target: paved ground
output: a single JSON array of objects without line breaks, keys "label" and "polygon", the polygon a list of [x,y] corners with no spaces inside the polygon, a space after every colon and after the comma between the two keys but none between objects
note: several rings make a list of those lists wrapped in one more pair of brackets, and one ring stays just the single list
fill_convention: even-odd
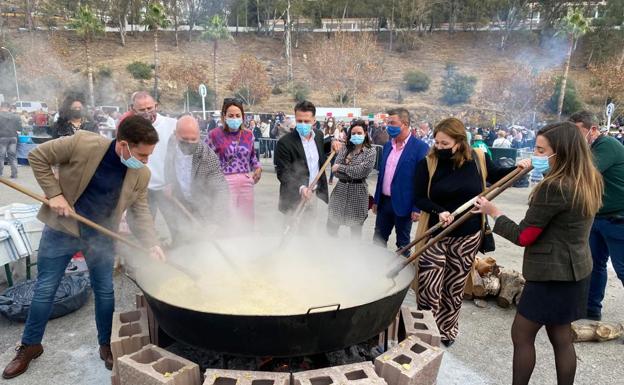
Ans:
[{"label": "paved ground", "polygon": [[[463,384],[510,384],[512,348],[509,332],[515,311],[498,308],[493,301],[487,309],[478,308],[470,302],[464,302],[460,320],[460,334],[456,343],[446,352],[438,380],[438,385]],[[71,384],[103,385],[110,383],[108,371],[104,368],[97,354],[93,308],[93,299],[87,305],[73,314],[49,322],[44,341],[46,353],[32,364],[30,370],[24,375],[8,382],[15,385],[26,384],[66,385]],[[621,363],[624,346],[620,340],[601,344],[589,343],[577,345],[578,359],[577,384],[597,384],[604,385],[624,383],[624,367]],[[265,223],[276,210],[277,184],[275,176],[267,162],[265,173],[256,191],[258,222]],[[541,385],[556,384],[553,354],[545,332],[540,332],[537,341],[537,363],[532,383]],[[624,290],[611,268],[603,319],[624,322]],[[12,358],[15,344],[19,342],[23,325],[9,322],[0,316],[0,369]],[[512,218],[519,220],[525,212],[529,189],[511,189],[499,198],[499,203]],[[521,269],[522,250],[497,237],[497,250],[493,255],[502,266]],[[117,310],[131,309],[136,288],[127,279],[117,276],[115,279]],[[0,185],[0,206],[14,202],[32,202],[27,198]],[[38,190],[29,167],[20,167],[19,183]],[[363,242],[368,242],[372,237],[373,217],[366,222]],[[374,177],[369,184],[374,187]]]}]

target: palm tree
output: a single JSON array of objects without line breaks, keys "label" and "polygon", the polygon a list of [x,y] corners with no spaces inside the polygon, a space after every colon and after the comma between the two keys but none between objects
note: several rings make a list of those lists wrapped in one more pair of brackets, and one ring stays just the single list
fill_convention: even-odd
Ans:
[{"label": "palm tree", "polygon": [[153,94],[156,101],[159,97],[158,93],[159,73],[159,59],[158,36],[158,30],[164,28],[168,27],[170,23],[166,16],[164,7],[157,1],[153,1],[146,9],[141,24],[145,26],[150,30],[154,32],[154,90]]},{"label": "palm tree", "polygon": [[216,14],[209,20],[208,24],[204,26],[204,31],[202,34],[202,39],[214,42],[213,43],[213,82],[215,98],[215,104],[214,109],[217,109],[218,97],[217,68],[217,58],[218,42],[221,40],[230,40],[232,37],[225,23],[225,19]]},{"label": "palm tree", "polygon": [[91,106],[95,106],[94,91],[93,72],[90,49],[90,44],[96,36],[104,33],[104,25],[91,10],[88,6],[81,6],[78,10],[75,18],[71,21],[70,25],[83,40],[85,47],[89,94],[89,101]]},{"label": "palm tree", "polygon": [[564,73],[562,79],[558,103],[558,117],[561,118],[562,113],[569,70],[572,54],[576,46],[578,39],[584,35],[589,31],[589,23],[579,10],[576,10],[564,17],[559,26],[557,34],[561,34],[565,35],[569,42],[568,53],[566,59]]}]

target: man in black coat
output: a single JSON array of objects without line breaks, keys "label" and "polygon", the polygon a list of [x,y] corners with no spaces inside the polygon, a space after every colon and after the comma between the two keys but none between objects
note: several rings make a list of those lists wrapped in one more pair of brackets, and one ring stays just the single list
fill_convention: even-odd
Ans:
[{"label": "man in black coat", "polygon": [[[328,186],[324,170],[320,170],[326,159],[323,146],[324,142],[323,133],[312,128],[316,121],[316,108],[310,101],[302,101],[295,106],[296,130],[280,138],[275,149],[275,166],[277,177],[280,182],[279,211],[285,214],[292,212],[297,206],[301,199],[311,199],[315,193],[323,201],[328,202]],[[310,190],[309,186],[319,172],[323,172],[315,188]]]}]

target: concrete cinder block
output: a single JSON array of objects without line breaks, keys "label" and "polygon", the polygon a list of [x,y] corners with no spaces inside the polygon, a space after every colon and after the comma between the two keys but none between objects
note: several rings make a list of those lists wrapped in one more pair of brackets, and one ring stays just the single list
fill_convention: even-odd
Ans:
[{"label": "concrete cinder block", "polygon": [[415,307],[402,306],[401,309],[402,320],[404,325],[404,329],[406,337],[412,335],[419,337],[423,341],[430,345],[438,347],[440,346],[441,338],[437,324],[431,311],[419,310]]},{"label": "concrete cinder block", "polygon": [[148,303],[147,302],[143,293],[136,293],[135,302],[137,309],[145,308],[147,312],[147,317],[149,332],[150,339],[150,343],[159,346],[158,330],[159,326]]},{"label": "concrete cinder block", "polygon": [[290,385],[290,381],[291,377],[290,373],[277,373],[271,372],[249,371],[228,370],[214,369],[207,369],[204,374],[204,380],[203,385]]},{"label": "concrete cinder block", "polygon": [[198,365],[156,346],[150,344],[136,352],[119,358],[117,362],[120,382],[123,385],[201,385],[199,366]]},{"label": "concrete cinder block", "polygon": [[144,294],[142,292],[140,293],[136,293],[135,298],[135,300],[136,308],[139,309],[147,307],[147,302],[146,302]]},{"label": "concrete cinder block", "polygon": [[121,385],[120,382],[116,363],[114,363],[111,375],[111,385]]},{"label": "concrete cinder block", "polygon": [[[393,346],[400,341],[399,335],[401,316],[400,310],[396,315],[394,321],[387,327],[388,333],[388,342],[389,346]],[[382,346],[385,344],[385,331],[382,331],[379,336],[379,345]]]},{"label": "concrete cinder block", "polygon": [[387,385],[387,382],[375,372],[375,368],[372,362],[366,361],[367,362],[357,363],[346,365],[333,367],[333,369],[339,373],[342,377],[339,381],[339,384],[368,385]]},{"label": "concrete cinder block", "polygon": [[327,367],[329,368],[325,368],[307,371],[292,373],[292,385],[327,385],[334,384],[338,385],[344,377],[341,373],[332,367]]},{"label": "concrete cinder block", "polygon": [[409,336],[399,344],[380,356],[375,361],[375,369],[378,375],[385,379],[388,385],[433,385],[436,381],[442,359],[443,352],[440,348],[429,345],[415,336]]},{"label": "concrete cinder block", "polygon": [[115,312],[113,316],[111,340],[111,349],[114,361],[124,355],[133,353],[150,343],[148,322],[147,317],[147,310],[144,308],[125,312]]}]

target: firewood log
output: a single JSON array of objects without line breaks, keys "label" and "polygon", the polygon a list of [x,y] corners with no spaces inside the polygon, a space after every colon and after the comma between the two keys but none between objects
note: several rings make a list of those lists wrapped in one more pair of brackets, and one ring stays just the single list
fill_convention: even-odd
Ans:
[{"label": "firewood log", "polygon": [[494,258],[490,257],[483,259],[476,257],[475,261],[476,269],[481,277],[483,277],[490,273],[492,273],[496,267],[496,261]]},{"label": "firewood log", "polygon": [[499,276],[500,282],[500,292],[497,299],[497,302],[500,307],[507,308],[514,303],[514,300],[523,288],[526,281],[519,272],[512,270],[502,270]]},{"label": "firewood log", "polygon": [[494,274],[490,274],[483,278],[483,284],[485,291],[486,296],[498,296],[501,287],[500,286],[500,279],[496,276]]},{"label": "firewood log", "polygon": [[590,342],[588,341],[602,342],[616,339],[621,337],[624,333],[624,325],[617,323],[612,323],[598,322],[596,323],[586,324],[580,325],[582,324],[572,323],[572,329],[574,337],[574,342]]}]

